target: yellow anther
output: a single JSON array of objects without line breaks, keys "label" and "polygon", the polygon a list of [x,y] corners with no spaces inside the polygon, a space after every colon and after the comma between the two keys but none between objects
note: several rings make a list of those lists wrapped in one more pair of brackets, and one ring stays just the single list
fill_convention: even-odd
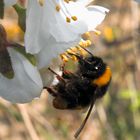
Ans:
[{"label": "yellow anther", "polygon": [[72,55],[71,58],[73,61],[77,61],[78,60],[76,56]]},{"label": "yellow anther", "polygon": [[86,47],[86,43],[84,41],[80,41],[79,44],[80,46],[85,47]]},{"label": "yellow anther", "polygon": [[68,58],[65,54],[61,54],[60,56],[63,62],[68,62],[69,59]]},{"label": "yellow anther", "polygon": [[76,47],[80,54],[80,55],[85,56],[88,54],[87,51],[86,51],[79,46]]},{"label": "yellow anther", "polygon": [[78,51],[77,47],[74,47],[70,48],[72,51],[76,53]]},{"label": "yellow anther", "polygon": [[76,16],[72,16],[71,18],[73,21],[77,21],[77,17]]},{"label": "yellow anther", "polygon": [[61,8],[60,5],[56,5],[56,11],[59,12]]},{"label": "yellow anther", "polygon": [[90,40],[86,40],[86,47],[90,46],[92,43]]},{"label": "yellow anther", "polygon": [[41,6],[45,5],[44,4],[44,0],[38,0],[38,2],[40,5]]},{"label": "yellow anther", "polygon": [[65,52],[70,53],[72,53],[73,55],[74,51],[70,49],[69,49]]},{"label": "yellow anther", "polygon": [[90,32],[87,32],[83,34],[82,37],[84,40],[90,39],[91,37],[91,36]]},{"label": "yellow anther", "polygon": [[69,3],[70,0],[64,0],[64,2]]},{"label": "yellow anther", "polygon": [[66,22],[70,23],[71,21],[72,20],[68,17],[66,17]]},{"label": "yellow anther", "polygon": [[94,31],[96,35],[100,35],[101,33],[102,32],[98,30],[94,30]]}]

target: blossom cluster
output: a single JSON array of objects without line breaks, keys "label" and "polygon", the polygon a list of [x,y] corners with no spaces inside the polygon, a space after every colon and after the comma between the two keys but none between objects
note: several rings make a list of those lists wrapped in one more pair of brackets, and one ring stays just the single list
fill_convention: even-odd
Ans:
[{"label": "blossom cluster", "polygon": [[[71,0],[28,0],[26,14],[26,23],[25,38],[24,42],[25,50],[24,54],[26,53],[34,56],[36,60],[36,64],[35,65],[29,61],[25,55],[16,49],[14,45],[7,45],[6,48],[10,57],[12,68],[14,72],[14,76],[12,78],[8,78],[2,73],[0,68],[0,96],[11,102],[16,103],[25,103],[30,101],[40,96],[43,86],[47,86],[51,83],[53,79],[53,75],[47,70],[50,64],[52,59],[57,57],[60,54],[64,52],[71,47],[76,46],[82,39],[81,35],[89,31],[96,31],[96,27],[105,19],[106,14],[109,10],[103,7],[94,5],[95,6],[88,6],[90,0],[77,0],[76,2]],[[4,0],[4,6],[10,6],[16,4],[17,0]],[[2,54],[0,51],[0,55]],[[1,51],[1,45],[0,48]]]}]

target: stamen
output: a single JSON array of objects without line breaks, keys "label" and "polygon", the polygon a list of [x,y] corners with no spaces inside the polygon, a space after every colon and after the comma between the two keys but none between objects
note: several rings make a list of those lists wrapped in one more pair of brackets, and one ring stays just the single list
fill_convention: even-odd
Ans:
[{"label": "stamen", "polygon": [[79,46],[81,46],[85,48],[90,46],[92,43],[90,40],[85,40],[87,41],[81,41],[79,42]]},{"label": "stamen", "polygon": [[66,17],[66,22],[70,23],[71,21],[72,20],[68,17]]},{"label": "stamen", "polygon": [[77,45],[78,52],[79,50],[80,55],[85,56],[88,54],[87,51],[86,51],[80,47],[78,46]]},{"label": "stamen", "polygon": [[77,21],[77,17],[76,16],[73,16],[70,18],[74,20],[72,21]]},{"label": "stamen", "polygon": [[68,3],[66,4],[68,4],[70,0],[64,0],[64,1],[63,3],[63,0],[62,3],[64,8],[67,13],[71,18],[73,21],[77,21],[77,17],[76,16],[72,16],[69,11],[68,12],[66,5],[65,7],[65,3],[64,2]]},{"label": "stamen", "polygon": [[71,49],[69,49],[65,52],[70,53],[76,53]]},{"label": "stamen", "polygon": [[86,40],[86,47],[91,46],[92,42],[90,40]]},{"label": "stamen", "polygon": [[69,59],[68,58],[65,54],[61,54],[60,56],[62,60],[64,63],[68,62]]},{"label": "stamen", "polygon": [[78,47],[80,47],[92,56],[93,56],[93,54],[85,48],[81,46]]},{"label": "stamen", "polygon": [[40,5],[41,6],[45,5],[44,4],[44,0],[38,0],[38,2]]},{"label": "stamen", "polygon": [[94,31],[96,35],[100,35],[101,33],[101,31],[94,29]]},{"label": "stamen", "polygon": [[64,0],[64,2],[69,3],[70,0]]},{"label": "stamen", "polygon": [[71,59],[74,61],[78,61],[77,57],[73,55],[72,54]]},{"label": "stamen", "polygon": [[61,8],[60,5],[56,5],[56,11],[59,12]]},{"label": "stamen", "polygon": [[90,32],[87,32],[83,34],[82,37],[84,40],[88,40],[92,37],[91,36]]}]

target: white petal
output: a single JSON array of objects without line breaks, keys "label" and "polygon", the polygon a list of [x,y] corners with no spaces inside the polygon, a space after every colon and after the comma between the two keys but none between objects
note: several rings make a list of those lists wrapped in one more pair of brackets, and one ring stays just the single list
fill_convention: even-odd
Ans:
[{"label": "white petal", "polygon": [[108,12],[110,11],[106,8],[99,6],[94,6],[84,7],[86,6],[82,4],[82,0],[81,1],[75,2],[70,2],[69,4],[65,4],[65,5],[70,13],[72,15],[76,16],[80,22],[85,22],[86,26],[87,24],[88,30],[89,31],[94,30],[103,20],[105,18],[106,12]]},{"label": "white petal", "polygon": [[[30,0],[27,10],[26,30],[25,37],[25,42],[26,50],[28,53],[35,54],[39,52],[45,45],[43,44],[47,44],[48,40],[50,36],[54,37],[57,42],[71,42],[73,41],[83,33],[87,31],[87,26],[85,23],[85,22],[78,21],[74,23],[67,23],[65,19],[61,16],[60,12],[58,12],[55,10],[55,6],[52,0],[46,0],[43,6],[40,6],[36,0]],[[41,41],[43,40],[44,42]]]},{"label": "white petal", "polygon": [[13,5],[18,1],[16,0],[4,0],[4,2],[5,6],[9,6]]},{"label": "white petal", "polygon": [[26,24],[25,42],[26,46],[26,50],[29,54],[29,52],[32,53],[36,53],[40,51],[41,47],[41,45],[39,43],[39,36],[41,31],[40,30],[41,23],[42,19],[42,12],[44,12],[40,9],[43,8],[38,4],[37,0],[29,0],[28,3],[27,11]]},{"label": "white petal", "polygon": [[110,11],[106,8],[99,6],[90,6],[88,7],[88,11],[85,16],[84,18],[84,16],[81,18],[86,19],[85,22],[86,22],[88,26],[88,30],[90,31],[95,29],[104,19],[106,15],[107,11],[108,12]]},{"label": "white petal", "polygon": [[53,23],[50,27],[50,31],[51,35],[55,38],[57,42],[67,42],[74,41],[79,36],[85,32],[87,31],[87,25],[84,23],[86,22],[78,21],[70,23],[68,23],[63,19],[60,17],[59,17],[55,19],[57,20],[56,24],[53,25]]},{"label": "white petal", "polygon": [[[12,102],[15,103],[24,103],[29,102],[35,98],[40,96],[42,88],[42,82],[36,67],[32,66],[29,61],[20,54],[13,49],[12,48],[8,48],[8,51],[11,57],[12,64],[15,74],[14,78],[10,80],[10,79],[5,78],[4,76],[0,74],[0,96],[7,100]],[[31,77],[34,76],[36,77]]]},{"label": "white petal", "polygon": [[52,59],[58,57],[58,55],[64,52],[69,48],[74,46],[80,41],[80,37],[75,40],[72,42],[64,43],[60,43],[56,42],[54,38],[52,36],[47,43],[47,45],[46,43],[44,49],[41,50],[36,56],[36,57],[38,61],[38,67],[41,68],[49,66],[49,63],[50,65]]},{"label": "white petal", "polygon": [[82,5],[86,6],[92,2],[94,1],[92,0],[78,0],[78,3],[79,1]]}]

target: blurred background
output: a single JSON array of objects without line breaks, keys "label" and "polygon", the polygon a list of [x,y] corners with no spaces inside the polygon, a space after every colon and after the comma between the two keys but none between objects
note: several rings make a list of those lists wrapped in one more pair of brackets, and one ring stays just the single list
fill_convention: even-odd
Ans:
[{"label": "blurred background", "polygon": [[[97,36],[94,32],[91,32],[92,37],[91,38],[93,44],[90,48],[94,55],[100,56],[112,69],[112,81],[109,88],[108,92],[103,99],[97,101],[96,106],[78,140],[140,140],[140,54],[140,7],[137,3],[132,0],[119,0],[115,1],[111,0],[96,0],[91,4],[97,4],[109,8],[110,12],[107,16],[104,21],[97,29],[101,31],[101,35]],[[22,105],[12,104],[0,98],[0,140],[68,140],[72,140],[75,138],[73,136],[75,132],[79,127],[86,114],[81,112],[73,111],[63,111],[54,109],[51,104],[48,100],[48,93],[44,90],[39,100],[36,100],[31,103]],[[22,42],[24,33],[20,29],[17,24],[17,16],[13,8],[5,8],[5,19],[0,21],[5,27],[7,31],[9,40],[15,41]]]}]

